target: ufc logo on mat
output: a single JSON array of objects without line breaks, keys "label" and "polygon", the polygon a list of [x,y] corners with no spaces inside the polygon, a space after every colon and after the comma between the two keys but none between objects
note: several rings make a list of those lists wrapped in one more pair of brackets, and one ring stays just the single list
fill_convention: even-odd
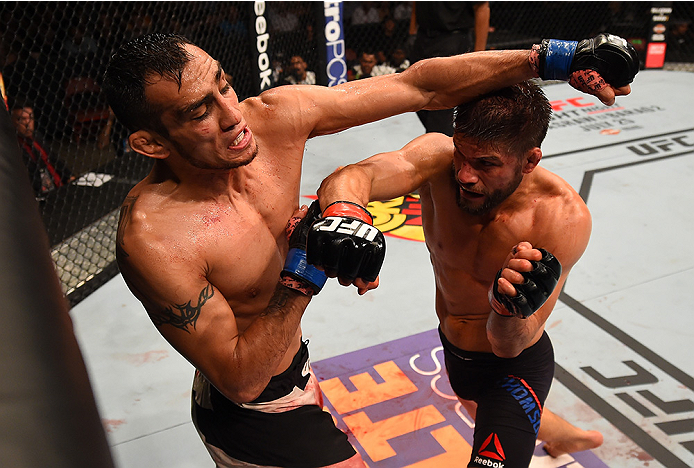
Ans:
[{"label": "ufc logo on mat", "polygon": [[328,217],[317,221],[312,228],[321,231],[335,232],[350,235],[361,238],[372,242],[380,230],[368,224],[355,219],[348,219],[337,217]]}]

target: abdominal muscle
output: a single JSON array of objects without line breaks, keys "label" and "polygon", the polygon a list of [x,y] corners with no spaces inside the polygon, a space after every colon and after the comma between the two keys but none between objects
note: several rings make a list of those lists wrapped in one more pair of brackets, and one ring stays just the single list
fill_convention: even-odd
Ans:
[{"label": "abdominal muscle", "polygon": [[437,280],[436,297],[436,309],[442,331],[448,340],[457,347],[464,350],[476,352],[492,352],[492,348],[487,338],[486,326],[491,310],[487,297],[487,287],[461,272],[453,277],[448,276],[448,281],[440,275]]}]

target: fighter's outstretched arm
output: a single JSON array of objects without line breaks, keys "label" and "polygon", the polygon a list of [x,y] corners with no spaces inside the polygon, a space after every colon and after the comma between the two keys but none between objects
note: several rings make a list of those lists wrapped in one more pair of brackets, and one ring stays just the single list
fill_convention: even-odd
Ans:
[{"label": "fighter's outstretched arm", "polygon": [[410,193],[420,187],[433,175],[451,167],[454,148],[452,139],[442,134],[430,133],[416,138],[399,150],[377,154],[362,161],[339,168],[323,180],[317,192],[322,209],[337,201],[349,201],[365,206],[371,201],[387,200]]},{"label": "fighter's outstretched arm", "polygon": [[546,40],[529,50],[486,51],[422,60],[414,64],[402,73],[375,77],[348,82],[332,88],[317,86],[279,87],[261,94],[263,101],[267,104],[282,102],[283,106],[276,106],[279,113],[286,112],[286,118],[308,131],[309,136],[328,134],[398,114],[425,109],[439,109],[450,108],[484,94],[532,78],[569,81],[577,89],[595,95],[608,106],[615,102],[615,96],[629,94],[631,82],[639,69],[638,57],[632,46],[619,37],[602,34],[594,38],[577,42]]},{"label": "fighter's outstretched arm", "polygon": [[391,199],[411,192],[420,187],[433,175],[451,169],[453,150],[452,139],[445,135],[432,133],[420,136],[398,151],[377,154],[363,161],[340,168],[325,179],[318,190],[318,194],[324,219],[313,225],[308,237],[307,250],[308,261],[324,269],[329,277],[337,277],[342,285],[354,284],[362,294],[378,286],[377,276],[385,255],[385,240],[380,232],[371,225],[371,217],[366,207],[370,201]]}]

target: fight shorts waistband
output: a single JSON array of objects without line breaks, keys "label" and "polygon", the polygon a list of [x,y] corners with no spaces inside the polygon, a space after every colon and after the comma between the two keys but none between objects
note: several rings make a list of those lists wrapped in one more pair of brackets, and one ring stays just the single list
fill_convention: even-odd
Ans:
[{"label": "fight shorts waistband", "polygon": [[[439,336],[444,349],[453,355],[463,360],[470,361],[509,362],[509,358],[501,358],[492,353],[484,352],[467,351],[457,347],[450,342],[443,333],[439,325],[438,330]],[[511,359],[518,359],[527,354],[532,354],[535,349],[543,348],[547,345],[543,344],[551,339],[545,330],[537,342],[531,346],[525,349],[516,357]]]},{"label": "fight shorts waistband", "polygon": [[215,409],[220,406],[235,405],[245,408],[269,413],[287,411],[305,405],[312,404],[322,406],[322,396],[317,388],[317,384],[309,384],[312,378],[307,342],[302,341],[299,349],[289,367],[282,373],[272,377],[270,381],[258,398],[248,403],[237,403],[226,398],[198,371],[196,371],[193,387],[196,404],[207,409]]}]

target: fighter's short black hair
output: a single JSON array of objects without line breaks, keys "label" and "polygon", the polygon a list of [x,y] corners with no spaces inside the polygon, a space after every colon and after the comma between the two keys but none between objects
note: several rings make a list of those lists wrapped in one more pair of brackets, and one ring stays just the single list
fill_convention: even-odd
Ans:
[{"label": "fighter's short black hair", "polygon": [[185,48],[185,44],[194,44],[189,40],[181,35],[172,34],[152,33],[137,38],[122,45],[112,57],[104,75],[103,88],[110,106],[117,118],[132,132],[142,129],[150,128],[168,136],[168,132],[161,123],[160,110],[147,101],[145,94],[145,85],[153,83],[152,79],[167,78],[181,86],[181,78],[184,67],[192,58]]}]

